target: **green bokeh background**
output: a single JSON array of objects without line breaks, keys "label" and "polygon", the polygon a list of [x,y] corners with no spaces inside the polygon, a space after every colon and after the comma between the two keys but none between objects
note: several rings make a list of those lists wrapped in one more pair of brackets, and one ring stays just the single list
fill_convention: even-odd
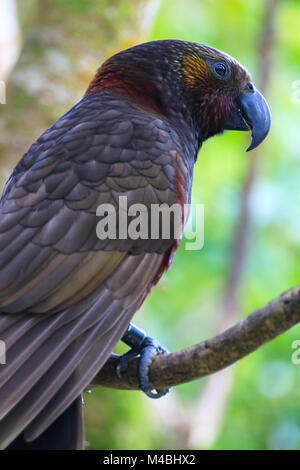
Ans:
[{"label": "green bokeh background", "polygon": [[[263,28],[265,1],[229,0],[163,0],[159,1],[119,0],[27,0],[18,2],[18,13],[22,27],[23,47],[19,60],[7,83],[7,104],[0,107],[0,136],[1,180],[2,185],[15,164],[33,141],[83,94],[95,70],[105,58],[121,49],[149,40],[175,38],[207,44],[228,52],[249,69],[255,82],[259,76],[258,63],[260,37]],[[300,449],[300,366],[292,363],[292,343],[300,337],[300,327],[296,327],[235,365],[231,384],[221,418],[209,443],[202,439],[191,444],[187,436],[197,424],[188,421],[196,411],[206,385],[207,379],[180,386],[158,402],[149,400],[141,393],[98,388],[85,396],[86,437],[89,449],[178,449],[187,447],[221,449]],[[293,82],[300,79],[300,3],[296,0],[283,0],[278,3],[270,83],[267,96],[273,116],[272,129],[260,152],[259,170],[251,199],[251,227],[242,281],[238,296],[240,319],[300,282],[299,252],[300,244],[300,104],[293,103]],[[192,345],[219,332],[218,310],[223,297],[232,255],[232,246],[239,217],[243,184],[249,167],[249,156],[245,152],[250,139],[248,134],[231,132],[207,141],[200,152],[194,175],[193,201],[205,205],[205,242],[202,251],[189,251],[181,247],[175,257],[172,268],[163,278],[135,317],[135,322],[172,351]],[[211,397],[210,407],[214,409],[224,393],[221,386]],[[209,419],[206,426],[210,434]]]}]

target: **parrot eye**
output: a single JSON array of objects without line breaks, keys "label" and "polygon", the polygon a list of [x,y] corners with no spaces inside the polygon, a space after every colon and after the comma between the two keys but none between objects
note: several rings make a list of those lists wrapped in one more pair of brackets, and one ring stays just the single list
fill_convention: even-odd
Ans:
[{"label": "parrot eye", "polygon": [[216,73],[221,76],[224,76],[226,72],[226,66],[225,68],[224,64],[216,64],[214,68]]},{"label": "parrot eye", "polygon": [[216,77],[217,78],[221,80],[227,80],[230,76],[230,70],[226,64],[224,63],[217,62],[213,64],[212,64],[211,68],[212,72]]}]

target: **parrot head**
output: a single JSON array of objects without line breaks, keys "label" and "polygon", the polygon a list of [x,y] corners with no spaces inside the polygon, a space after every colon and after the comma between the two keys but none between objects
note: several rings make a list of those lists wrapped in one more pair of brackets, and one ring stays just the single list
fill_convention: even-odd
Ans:
[{"label": "parrot head", "polygon": [[247,151],[254,149],[264,140],[270,129],[271,115],[267,102],[254,85],[247,70],[233,58],[227,54],[209,46],[176,40],[162,40],[141,44],[121,52],[108,59],[98,70],[86,93],[102,92],[108,91],[123,95],[152,112],[158,113],[174,121],[181,115],[196,134],[200,146],[205,139],[227,130],[251,131],[252,139]]},{"label": "parrot head", "polygon": [[255,87],[247,70],[229,55],[213,48],[201,45],[193,44],[196,53],[187,54],[183,59],[182,76],[187,85],[187,92],[193,101],[194,112],[200,122],[202,114],[208,117],[204,120],[206,127],[203,131],[206,138],[226,130],[242,130],[246,131],[252,129],[252,139],[247,151],[254,149],[261,143],[269,132],[271,121],[271,114],[267,103],[263,96]]}]

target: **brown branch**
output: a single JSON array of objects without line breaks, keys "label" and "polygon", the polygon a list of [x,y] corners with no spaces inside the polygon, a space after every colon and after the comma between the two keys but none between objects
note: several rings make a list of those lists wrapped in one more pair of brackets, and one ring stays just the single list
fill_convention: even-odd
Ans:
[{"label": "brown branch", "polygon": [[[300,285],[282,294],[279,298],[262,308],[255,311],[245,319],[211,339],[189,348],[181,351],[156,357],[151,364],[149,376],[152,383],[157,389],[182,384],[214,373],[234,363],[300,322]],[[92,382],[92,386],[100,385],[113,388],[132,390],[138,389],[137,359],[131,362],[122,381],[116,376],[115,367],[119,356],[113,355]]]}]

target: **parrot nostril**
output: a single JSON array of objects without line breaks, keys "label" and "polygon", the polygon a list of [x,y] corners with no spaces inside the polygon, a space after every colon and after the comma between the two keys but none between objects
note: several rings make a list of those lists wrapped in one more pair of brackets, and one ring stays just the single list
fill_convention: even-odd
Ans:
[{"label": "parrot nostril", "polygon": [[255,89],[254,85],[250,82],[248,82],[247,87],[246,85],[247,91],[254,92],[255,90]]}]

